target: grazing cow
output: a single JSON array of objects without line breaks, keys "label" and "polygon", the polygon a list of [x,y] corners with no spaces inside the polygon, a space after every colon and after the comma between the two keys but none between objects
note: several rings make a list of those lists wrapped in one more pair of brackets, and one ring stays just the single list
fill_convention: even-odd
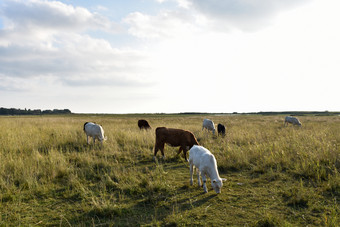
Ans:
[{"label": "grazing cow", "polygon": [[290,123],[294,125],[297,125],[301,127],[302,126],[301,122],[295,117],[287,116],[285,117],[285,121],[284,125],[286,126]]},{"label": "grazing cow", "polygon": [[190,184],[193,185],[193,173],[195,166],[197,169],[198,186],[201,187],[200,174],[201,174],[203,182],[203,188],[205,193],[209,192],[208,191],[206,185],[206,181],[208,176],[211,180],[211,184],[216,193],[220,193],[223,183],[221,183],[227,179],[221,178],[220,178],[217,167],[217,163],[215,158],[214,156],[210,151],[203,147],[194,145],[190,150],[189,153],[190,175]]},{"label": "grazing cow", "polygon": [[103,144],[103,140],[105,140],[108,138],[104,137],[104,131],[101,125],[99,125],[95,123],[90,122],[86,122],[84,125],[84,131],[86,134],[87,138],[87,142],[89,145],[89,137],[92,137],[93,139],[93,144],[95,144],[95,139],[98,139],[101,143],[102,146]]},{"label": "grazing cow", "polygon": [[156,159],[156,155],[159,149],[161,152],[164,159],[164,147],[165,143],[171,146],[176,147],[180,146],[180,147],[177,154],[178,156],[182,150],[183,151],[185,160],[187,161],[186,152],[194,145],[198,145],[198,143],[194,135],[190,132],[185,130],[162,127],[158,127],[155,131],[156,135],[156,139],[154,151],[154,159]]},{"label": "grazing cow", "polygon": [[224,125],[219,123],[217,129],[218,129],[218,133],[219,135],[222,134],[220,135],[225,136],[225,126]]},{"label": "grazing cow", "polygon": [[212,131],[214,136],[215,132],[215,126],[213,121],[208,119],[204,119],[203,122],[202,131],[205,127],[208,131]]},{"label": "grazing cow", "polygon": [[138,120],[138,126],[140,130],[144,129],[148,130],[146,129],[151,129],[150,125],[149,124],[146,120],[142,119],[140,120]]}]

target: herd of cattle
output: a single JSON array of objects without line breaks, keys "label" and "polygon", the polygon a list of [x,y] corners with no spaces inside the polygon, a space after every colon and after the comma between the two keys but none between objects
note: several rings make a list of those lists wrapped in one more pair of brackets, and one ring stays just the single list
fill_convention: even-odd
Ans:
[{"label": "herd of cattle", "polygon": [[[156,137],[154,152],[154,159],[155,161],[158,150],[160,150],[164,160],[164,145],[167,144],[174,147],[179,147],[178,155],[183,151],[184,159],[190,163],[190,183],[193,184],[193,174],[195,167],[197,170],[198,185],[201,186],[200,175],[202,176],[203,186],[204,192],[208,192],[206,185],[206,177],[210,177],[212,187],[216,193],[220,193],[224,178],[220,178],[217,167],[217,163],[213,154],[207,149],[199,145],[195,136],[189,131],[178,129],[162,127],[157,127],[155,131]],[[84,130],[87,137],[87,142],[89,145],[89,137],[93,137],[93,144],[97,138],[103,145],[103,141],[107,139],[104,135],[104,131],[101,125],[87,121],[84,125]],[[203,120],[202,130],[205,129],[215,134],[215,126],[214,122],[208,119]],[[284,124],[285,126],[290,123],[294,125],[302,126],[301,122],[296,117],[286,116]],[[152,128],[146,120],[138,120],[138,126],[140,130],[147,130]],[[225,126],[222,124],[218,124],[218,135],[225,136]],[[186,154],[189,149],[189,161]]]}]

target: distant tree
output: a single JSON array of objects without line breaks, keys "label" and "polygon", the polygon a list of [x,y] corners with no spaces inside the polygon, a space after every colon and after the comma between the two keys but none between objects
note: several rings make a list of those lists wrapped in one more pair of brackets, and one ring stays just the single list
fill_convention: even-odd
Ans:
[{"label": "distant tree", "polygon": [[22,110],[23,109],[19,109],[11,108],[10,109],[1,107],[0,110],[0,115],[33,115],[52,114],[69,114],[73,113],[68,109],[64,109],[60,110],[59,109],[47,110],[41,111],[43,110],[37,109],[32,110],[26,108]]}]

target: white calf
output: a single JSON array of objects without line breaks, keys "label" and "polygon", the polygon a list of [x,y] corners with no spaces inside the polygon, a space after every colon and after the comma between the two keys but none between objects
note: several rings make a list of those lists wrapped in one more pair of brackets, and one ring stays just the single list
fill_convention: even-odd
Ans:
[{"label": "white calf", "polygon": [[105,140],[108,138],[104,137],[104,131],[102,127],[102,126],[99,125],[91,122],[86,122],[84,125],[84,130],[87,136],[87,142],[89,145],[89,137],[92,137],[93,139],[93,144],[95,144],[95,139],[97,138],[101,143],[103,146],[103,140]]},{"label": "white calf", "polygon": [[195,145],[190,149],[189,153],[190,175],[190,184],[193,185],[193,175],[194,167],[198,168],[197,169],[198,184],[200,188],[201,186],[200,175],[201,174],[203,182],[203,188],[205,193],[209,192],[208,191],[206,185],[206,177],[209,177],[211,180],[211,184],[216,193],[220,193],[221,192],[221,188],[223,184],[222,181],[223,181],[227,180],[219,177],[216,160],[214,156],[210,151],[203,147],[201,146]]},{"label": "white calf", "polygon": [[208,119],[204,119],[203,122],[202,131],[205,127],[207,130],[214,132],[212,133],[215,134],[215,126],[213,121]]},{"label": "white calf", "polygon": [[285,118],[285,122],[284,124],[285,126],[289,124],[290,123],[294,125],[297,125],[302,126],[301,122],[296,118],[295,117],[287,116]]}]

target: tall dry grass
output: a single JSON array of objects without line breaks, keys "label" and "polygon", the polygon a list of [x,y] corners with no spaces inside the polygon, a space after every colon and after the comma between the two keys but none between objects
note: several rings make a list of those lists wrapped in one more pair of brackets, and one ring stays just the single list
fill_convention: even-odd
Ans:
[{"label": "tall dry grass", "polygon": [[[208,115],[145,115],[141,116],[125,115],[73,115],[59,116],[0,117],[0,165],[1,215],[0,224],[27,225],[31,224],[90,225],[102,224],[131,225],[142,224],[159,225],[170,223],[187,225],[209,223],[213,225],[227,223],[235,225],[242,224],[270,224],[281,223],[302,225],[308,223],[332,226],[338,224],[340,180],[339,176],[340,162],[340,120],[339,116],[327,117],[300,117],[303,127],[283,126],[283,116],[252,116],[228,115],[224,116]],[[156,163],[152,161],[154,142],[154,129],[159,126],[187,129],[193,132],[201,145],[209,149],[216,157],[221,175],[228,179],[221,196],[217,198],[200,195],[201,191],[190,187],[188,181],[188,164],[180,157],[175,156],[177,148],[165,147],[166,160]],[[102,148],[99,144],[87,146],[82,124],[88,121],[96,122],[102,125],[108,138]],[[221,137],[202,130],[202,118],[210,118],[216,123],[223,123],[226,127],[226,137]],[[266,204],[273,212],[262,208],[255,214],[247,213],[243,222],[234,218],[243,213],[235,207],[252,210],[256,204]],[[140,131],[136,125],[139,118],[146,118],[152,126],[152,130]],[[252,201],[250,196],[233,201],[235,195],[239,198],[250,193],[258,195],[261,201]],[[202,206],[213,211],[221,220],[214,221]],[[220,213],[226,205],[234,206],[231,213]],[[273,203],[267,203],[268,197],[267,193],[273,193],[272,197],[279,198]],[[302,214],[298,217],[289,217],[290,212]],[[270,188],[266,194],[258,185]],[[204,205],[211,200],[211,206]],[[261,217],[259,223],[256,217]]]}]

